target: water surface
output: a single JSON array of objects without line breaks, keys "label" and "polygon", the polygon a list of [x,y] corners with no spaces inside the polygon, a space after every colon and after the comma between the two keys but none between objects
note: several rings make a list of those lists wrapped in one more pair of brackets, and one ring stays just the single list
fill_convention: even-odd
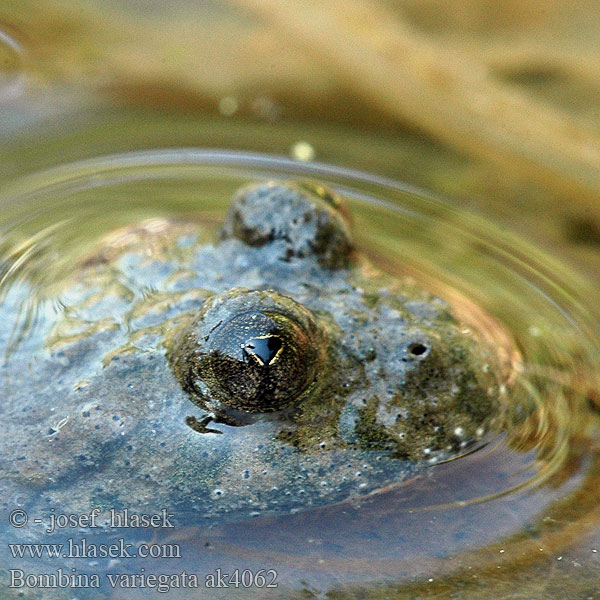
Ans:
[{"label": "water surface", "polygon": [[[502,392],[505,424],[481,446],[453,461],[434,466],[416,478],[340,504],[278,516],[252,516],[240,522],[211,526],[191,517],[185,527],[157,533],[159,542],[179,544],[181,559],[133,559],[119,566],[119,573],[211,572],[215,569],[276,569],[279,585],[272,595],[330,592],[333,596],[403,594],[435,595],[460,584],[468,598],[504,593],[507,578],[516,583],[522,576],[530,587],[530,597],[544,597],[550,585],[569,586],[575,598],[591,597],[598,563],[599,529],[597,442],[598,314],[586,280],[525,241],[452,204],[384,178],[338,168],[261,155],[187,148],[108,155],[41,171],[4,185],[1,295],[6,313],[19,316],[15,323],[4,318],[2,336],[5,353],[4,376],[9,383],[25,363],[54,350],[48,343],[48,331],[68,306],[63,284],[81,267],[81,260],[106,233],[135,223],[177,218],[196,219],[215,231],[234,190],[241,184],[270,178],[309,177],[328,183],[344,196],[352,211],[357,246],[381,269],[426,288],[448,301],[464,327],[494,346],[508,373]],[[56,406],[56,423],[48,423],[51,432],[40,430],[40,444],[69,422],[60,412],[61,381],[54,396],[39,398]],[[30,504],[22,495],[4,501],[3,511]],[[69,559],[62,566],[84,572],[81,559]],[[109,568],[107,563],[85,564],[93,572]],[[45,561],[44,568],[58,568],[60,561]],[[3,536],[13,541],[14,530],[5,527]],[[148,540],[136,530],[131,540]]]}]

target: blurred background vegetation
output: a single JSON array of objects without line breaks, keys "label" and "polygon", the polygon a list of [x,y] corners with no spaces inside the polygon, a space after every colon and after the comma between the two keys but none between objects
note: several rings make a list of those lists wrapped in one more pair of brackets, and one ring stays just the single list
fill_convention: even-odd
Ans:
[{"label": "blurred background vegetation", "polygon": [[[343,3],[326,0],[231,0],[198,2],[145,0],[4,0],[0,5],[0,143],[2,177],[102,152],[177,145],[194,145],[266,151],[335,163],[386,175],[436,191],[539,242],[600,282],[600,3],[592,0],[347,0]],[[32,147],[31,138],[42,132],[46,147]]]}]

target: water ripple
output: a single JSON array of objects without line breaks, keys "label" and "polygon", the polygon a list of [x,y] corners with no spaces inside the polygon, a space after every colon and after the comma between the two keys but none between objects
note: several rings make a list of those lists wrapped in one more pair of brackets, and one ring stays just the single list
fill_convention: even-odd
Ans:
[{"label": "water ripple", "polygon": [[24,57],[25,53],[23,47],[12,37],[0,28],[0,102],[11,100],[21,95],[25,86]]},{"label": "water ripple", "polygon": [[[598,310],[586,280],[527,242],[458,207],[392,181],[321,164],[301,164],[283,158],[188,148],[114,155],[68,165],[23,179],[0,194],[5,211],[0,224],[6,231],[0,251],[0,299],[18,286],[29,286],[22,339],[33,321],[54,321],[63,313],[60,301],[61,282],[69,282],[82,264],[81,259],[93,241],[125,224],[151,218],[194,214],[215,220],[225,209],[224,201],[239,185],[264,178],[316,177],[345,194],[354,215],[357,244],[381,270],[412,279],[450,303],[462,323],[496,349],[508,372],[500,398],[505,408],[499,432],[474,451],[431,469],[427,475],[342,503],[293,515],[262,516],[247,523],[214,529],[212,545],[239,558],[260,556],[279,565],[300,565],[308,572],[329,571],[337,576],[363,569],[375,578],[423,576],[434,569],[448,573],[469,563],[484,569],[502,558],[551,545],[558,553],[582,533],[578,524],[596,528],[598,513],[589,507],[597,500],[599,472],[590,439],[598,435],[598,416],[590,408],[590,390],[598,390],[599,356]],[[337,540],[336,548],[312,543],[319,539]],[[35,298],[45,300],[48,310],[35,304]],[[562,524],[556,518],[569,510]]]}]

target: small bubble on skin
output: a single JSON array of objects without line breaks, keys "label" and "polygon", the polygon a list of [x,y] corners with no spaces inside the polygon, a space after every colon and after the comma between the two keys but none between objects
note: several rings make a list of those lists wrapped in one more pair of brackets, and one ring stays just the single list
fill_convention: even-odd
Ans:
[{"label": "small bubble on skin", "polygon": [[222,490],[217,488],[218,489],[213,490],[213,495],[217,496],[217,497],[222,495],[223,493],[223,491]]}]

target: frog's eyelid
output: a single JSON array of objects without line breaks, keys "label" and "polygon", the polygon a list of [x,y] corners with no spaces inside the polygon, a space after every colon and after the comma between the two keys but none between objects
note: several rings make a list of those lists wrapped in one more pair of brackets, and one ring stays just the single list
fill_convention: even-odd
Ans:
[{"label": "frog's eyelid", "polygon": [[[223,321],[221,319],[219,322],[210,329],[209,334],[211,333],[221,325]],[[208,339],[208,336],[207,337]]]}]

